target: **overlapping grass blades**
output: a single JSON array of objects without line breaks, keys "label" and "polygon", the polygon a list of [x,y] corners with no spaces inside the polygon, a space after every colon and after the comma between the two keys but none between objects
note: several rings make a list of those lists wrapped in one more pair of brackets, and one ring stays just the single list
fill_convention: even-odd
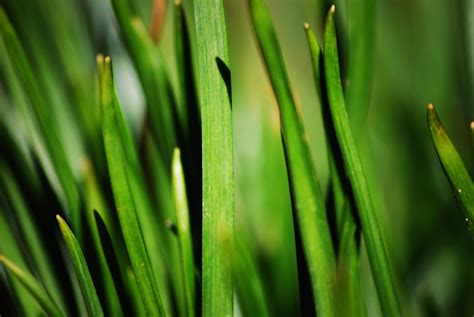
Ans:
[{"label": "overlapping grass blades", "polygon": [[47,315],[56,317],[65,315],[61,311],[58,306],[50,296],[43,288],[41,285],[33,276],[16,265],[4,256],[0,256],[0,264],[4,265],[21,283],[34,297],[38,302],[44,310]]},{"label": "overlapping grass blades", "polygon": [[[447,134],[437,113],[433,105],[429,104],[427,108],[427,119],[430,132],[437,154],[450,185],[453,193],[465,212],[466,221],[468,225],[469,230],[472,230],[474,218],[474,183],[469,174],[458,152]],[[474,131],[473,124],[470,125],[471,133]]]},{"label": "overlapping grass blades", "polygon": [[202,151],[203,177],[202,188],[203,192],[202,203],[203,208],[202,215],[203,228],[202,247],[202,316],[231,316],[233,312],[233,291],[231,271],[228,261],[231,251],[225,248],[227,239],[232,241],[234,217],[234,192],[232,115],[230,100],[225,82],[219,68],[219,63],[228,64],[227,38],[223,3],[222,0],[197,0],[194,4],[198,62],[198,93],[201,113],[202,131]]},{"label": "overlapping grass blades", "polygon": [[341,151],[346,173],[353,191],[355,203],[360,220],[370,262],[382,309],[386,316],[400,316],[400,310],[388,257],[386,252],[383,238],[369,191],[365,174],[352,132],[347,113],[341,82],[334,17],[335,7],[332,6],[327,18],[324,34],[324,67],[330,111],[337,138]]},{"label": "overlapping grass blades", "polygon": [[250,10],[255,31],[260,48],[280,110],[281,128],[290,183],[294,212],[299,228],[304,251],[310,273],[317,314],[324,316],[332,316],[336,314],[336,299],[335,272],[336,264],[323,198],[317,176],[311,158],[306,136],[301,119],[292,96],[288,78],[280,48],[278,43],[269,12],[263,0],[249,0]]},{"label": "overlapping grass blades", "polygon": [[152,315],[161,316],[165,314],[162,302],[155,281],[148,254],[142,234],[133,196],[128,172],[130,168],[127,164],[127,144],[123,134],[123,122],[119,122],[120,114],[114,90],[111,63],[110,57],[103,58],[99,57],[98,62],[100,86],[101,113],[102,131],[110,178],[119,220],[127,249],[146,313]]}]

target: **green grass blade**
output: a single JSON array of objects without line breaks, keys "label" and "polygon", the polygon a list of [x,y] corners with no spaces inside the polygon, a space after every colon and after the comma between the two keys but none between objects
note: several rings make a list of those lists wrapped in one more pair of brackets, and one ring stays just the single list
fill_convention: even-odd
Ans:
[{"label": "green grass blade", "polygon": [[58,215],[56,217],[63,237],[79,284],[89,316],[104,316],[103,312],[95,287],[82,251],[80,247],[79,243],[71,230],[65,221]]},{"label": "green grass blade", "polygon": [[101,81],[101,118],[104,143],[112,189],[120,223],[126,246],[137,282],[147,314],[158,316],[159,315],[164,315],[164,311],[158,291],[145,244],[143,238],[138,219],[128,177],[126,160],[120,125],[117,121],[118,116],[116,112],[119,111],[115,96],[110,58],[106,57],[103,61],[99,57],[99,77]]},{"label": "green grass blade", "polygon": [[39,275],[41,281],[45,287],[50,293],[54,300],[61,306],[61,310],[65,311],[65,304],[62,295],[59,282],[52,267],[44,242],[37,227],[34,223],[30,213],[28,211],[26,203],[23,198],[20,190],[13,176],[6,166],[0,163],[0,170],[1,182],[5,190],[5,195],[7,196],[21,233],[24,240],[27,251],[27,257],[32,264],[35,272]]},{"label": "green grass blade", "polygon": [[372,83],[372,72],[375,37],[375,13],[377,6],[375,0],[366,0],[362,1],[354,0],[349,0],[347,4],[348,8],[348,53],[347,94],[347,109],[354,137],[357,141],[361,134],[364,130],[367,113],[369,108]]},{"label": "green grass blade", "polygon": [[202,312],[204,316],[233,316],[233,291],[231,270],[226,260],[230,254],[230,250],[224,250],[222,243],[223,238],[232,240],[233,233],[234,209],[233,135],[231,106],[226,85],[218,68],[218,59],[224,63],[228,63],[227,37],[223,4],[223,0],[197,0],[194,4],[196,31],[198,51],[198,67],[199,77],[198,86],[202,125],[203,199],[202,281],[203,285],[202,300]]},{"label": "green grass blade", "polygon": [[309,47],[315,83],[320,101],[323,105],[323,109],[327,143],[329,144],[328,155],[329,166],[331,178],[331,187],[332,205],[335,219],[336,229],[336,233],[338,237],[338,257],[337,261],[338,285],[338,296],[345,303],[338,308],[342,309],[338,312],[343,316],[362,316],[366,315],[366,311],[362,294],[359,266],[360,244],[360,231],[357,230],[357,226],[351,210],[352,204],[350,198],[351,193],[347,193],[347,186],[342,185],[345,178],[343,168],[340,163],[340,159],[336,159],[336,153],[340,153],[336,138],[334,129],[330,122],[330,114],[328,114],[328,103],[324,78],[323,68],[319,66],[323,64],[323,53],[319,45],[315,35],[307,22],[304,26]]},{"label": "green grass blade", "polygon": [[384,315],[391,316],[400,316],[400,311],[391,270],[382,235],[370,195],[366,178],[351,129],[346,109],[340,76],[336,35],[334,20],[334,5],[328,14],[324,36],[324,69],[330,110],[338,142],[341,150],[345,168],[348,177],[354,194],[355,202],[359,216],[373,274],[379,297]]},{"label": "green grass blade", "polygon": [[461,158],[446,132],[433,105],[431,103],[427,108],[427,116],[428,124],[433,142],[441,164],[455,196],[463,208],[470,231],[474,220],[474,184]]},{"label": "green grass blade", "polygon": [[474,151],[474,122],[473,120],[470,124],[470,132],[471,142],[472,148]]},{"label": "green grass blade", "polygon": [[282,55],[268,10],[263,0],[250,0],[250,9],[257,38],[280,110],[281,126],[288,172],[291,187],[294,213],[300,229],[303,247],[310,274],[317,314],[323,316],[334,316],[336,312],[335,285],[335,275],[336,263],[323,198],[314,166],[313,165],[303,125],[291,92],[290,86]]},{"label": "green grass blade", "polygon": [[173,158],[173,195],[175,204],[177,232],[179,243],[180,254],[182,270],[183,287],[185,294],[186,311],[186,316],[195,316],[195,272],[193,252],[192,248],[191,231],[189,220],[189,213],[184,176],[181,161],[179,148],[178,150],[176,147]]},{"label": "green grass blade", "polygon": [[44,310],[48,316],[64,316],[58,306],[41,285],[33,276],[16,265],[4,256],[0,255],[0,264],[3,264],[7,268],[9,272],[13,274],[21,283],[32,295],[38,302]]},{"label": "green grass blade", "polygon": [[73,174],[62,145],[59,136],[56,123],[50,113],[50,109],[36,80],[34,73],[18,38],[3,9],[0,9],[0,29],[3,40],[5,41],[7,52],[13,62],[14,69],[20,79],[24,89],[27,93],[35,115],[40,128],[41,133],[55,170],[57,174],[66,198],[65,206],[65,210],[71,218],[76,229],[80,231],[79,207],[80,201]]}]

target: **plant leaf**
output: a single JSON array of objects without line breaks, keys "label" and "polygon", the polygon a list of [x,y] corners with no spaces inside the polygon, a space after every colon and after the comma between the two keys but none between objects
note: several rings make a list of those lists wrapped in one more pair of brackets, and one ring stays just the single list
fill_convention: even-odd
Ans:
[{"label": "plant leaf", "polygon": [[63,237],[79,284],[89,316],[104,316],[95,287],[82,251],[80,247],[79,243],[71,230],[65,221],[58,215],[56,217]]},{"label": "plant leaf", "polygon": [[257,38],[279,107],[283,140],[293,204],[293,211],[299,227],[304,251],[310,274],[317,314],[324,316],[332,316],[336,314],[335,281],[335,275],[336,263],[322,194],[307,142],[307,137],[299,114],[292,96],[289,82],[282,55],[268,10],[263,0],[249,0],[250,9]]},{"label": "plant leaf", "polygon": [[450,184],[452,191],[464,210],[469,229],[471,231],[474,218],[474,184],[461,158],[446,132],[433,105],[429,104],[427,108],[427,116],[428,124],[433,142],[441,164]]},{"label": "plant leaf", "polygon": [[227,239],[233,240],[234,207],[233,139],[231,106],[226,86],[217,66],[216,58],[221,59],[224,63],[228,63],[227,37],[223,4],[223,0],[197,0],[194,4],[195,19],[198,53],[198,65],[199,77],[198,86],[202,126],[203,198],[202,280],[203,285],[202,300],[202,312],[204,316],[233,316],[233,290],[231,269],[226,259],[230,257],[230,251],[224,248],[222,242]]},{"label": "plant leaf", "polygon": [[338,142],[341,149],[345,170],[353,191],[355,202],[362,227],[363,234],[376,286],[384,315],[391,316],[400,316],[400,310],[390,267],[381,232],[370,195],[366,178],[352,132],[347,113],[341,84],[334,16],[335,7],[332,6],[327,17],[326,26],[324,33],[324,69],[330,110]]},{"label": "plant leaf", "polygon": [[101,114],[102,130],[107,161],[111,184],[118,216],[125,242],[132,266],[147,314],[163,316],[165,313],[152,271],[150,262],[141,231],[130,186],[127,170],[128,169],[122,137],[120,124],[117,121],[118,116],[116,111],[119,111],[115,96],[110,57],[106,57],[104,60],[98,59],[99,77],[101,81]]},{"label": "plant leaf", "polygon": [[189,214],[188,203],[186,193],[186,189],[183,171],[181,163],[180,152],[177,147],[174,152],[172,169],[173,171],[173,193],[177,224],[177,233],[178,237],[182,270],[183,288],[185,295],[185,316],[195,316],[195,275],[194,260],[192,246],[191,230],[189,220]]},{"label": "plant leaf", "polygon": [[4,265],[8,270],[11,273],[18,279],[21,283],[32,295],[38,302],[44,310],[49,316],[64,316],[64,315],[49,294],[45,291],[41,285],[33,276],[16,265],[4,256],[0,254],[0,263]]}]

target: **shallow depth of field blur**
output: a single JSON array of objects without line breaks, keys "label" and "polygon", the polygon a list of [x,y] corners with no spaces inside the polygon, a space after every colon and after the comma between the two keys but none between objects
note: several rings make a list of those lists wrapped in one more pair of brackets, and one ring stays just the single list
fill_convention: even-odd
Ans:
[{"label": "shallow depth of field blur", "polygon": [[[426,122],[426,105],[431,102],[435,105],[447,131],[460,153],[470,173],[474,176],[474,153],[469,138],[469,124],[474,118],[474,0],[383,0],[377,2],[373,70],[373,86],[369,111],[360,148],[369,178],[372,194],[398,285],[400,301],[406,316],[471,316],[474,312],[474,233],[467,229],[461,209],[453,196],[434,149]],[[271,312],[276,315],[293,316],[299,314],[297,268],[295,253],[290,197],[280,132],[278,108],[255,41],[246,2],[241,0],[225,0],[228,27],[234,128],[236,233],[249,244],[258,264],[257,270],[263,278]],[[77,139],[68,125],[75,122],[73,112],[56,107],[71,107],[71,98],[68,94],[68,82],[60,79],[72,75],[93,101],[95,56],[99,52],[110,54],[114,62],[114,77],[119,97],[132,132],[138,137],[144,114],[144,98],[133,66],[120,38],[109,0],[1,0],[2,5],[17,31],[35,70],[43,80],[45,95],[52,105],[51,114],[62,122],[67,153],[76,162],[73,173],[80,173],[83,163],[84,145],[67,142]],[[296,100],[301,109],[315,164],[325,193],[329,175],[320,107],[314,86],[303,23],[309,22],[320,38],[325,14],[331,3],[323,0],[267,0],[282,48]],[[173,84],[177,85],[176,64],[173,57],[171,13],[172,1],[169,1],[161,42]],[[362,277],[370,317],[381,315],[367,257],[362,251]],[[335,0],[341,60],[344,68],[347,47],[344,42],[351,13],[344,0]],[[2,79],[0,83],[0,118],[13,107]],[[13,159],[4,149],[0,138],[0,160],[12,168],[11,172],[21,180],[22,172],[14,169]],[[143,0],[143,21],[150,21],[151,0]],[[36,210],[53,220],[57,210]],[[18,123],[16,137],[21,140],[25,127]],[[182,0],[187,10],[191,4],[186,0]],[[58,207],[57,202],[53,201],[47,205]]]}]

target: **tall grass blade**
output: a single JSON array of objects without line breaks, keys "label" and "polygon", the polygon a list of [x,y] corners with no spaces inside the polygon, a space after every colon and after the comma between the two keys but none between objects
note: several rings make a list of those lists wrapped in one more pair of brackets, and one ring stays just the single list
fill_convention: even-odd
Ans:
[{"label": "tall grass blade", "polygon": [[332,199],[332,208],[334,213],[336,229],[335,230],[338,240],[337,272],[338,274],[338,294],[345,304],[339,306],[340,310],[339,313],[345,316],[362,316],[366,315],[366,311],[362,294],[361,281],[359,266],[360,244],[360,233],[352,213],[352,205],[351,194],[343,181],[346,180],[340,158],[340,151],[335,134],[334,128],[330,121],[330,117],[324,76],[323,53],[319,45],[314,33],[308,24],[305,24],[305,28],[310,54],[316,88],[323,109],[327,143],[329,144],[328,157],[331,180],[330,194]]},{"label": "tall grass blade", "polygon": [[345,170],[351,185],[366,244],[370,262],[381,305],[384,315],[391,316],[400,316],[400,310],[387,254],[385,248],[382,234],[380,230],[374,207],[371,199],[365,174],[352,132],[348,117],[341,83],[336,35],[334,20],[335,7],[332,6],[329,12],[324,33],[324,67],[330,111],[338,142],[341,149]]},{"label": "tall grass blade", "polygon": [[66,201],[63,201],[64,207],[71,219],[76,230],[80,230],[79,208],[80,200],[74,177],[62,144],[61,143],[56,123],[50,113],[49,108],[37,82],[34,73],[18,38],[3,9],[0,9],[0,29],[2,37],[5,42],[5,46],[12,62],[16,73],[20,80],[24,89],[27,93],[31,105],[39,126],[41,134],[46,145],[47,150],[62,187]]},{"label": "tall grass blade", "polygon": [[429,104],[427,108],[427,116],[428,124],[433,142],[440,161],[447,178],[450,184],[452,190],[456,198],[464,210],[469,230],[472,230],[472,227],[474,219],[474,184],[460,156],[445,130],[433,105]]},{"label": "tall grass blade", "polygon": [[64,316],[58,306],[37,280],[30,274],[19,267],[4,256],[0,254],[0,264],[7,268],[9,272],[13,274],[21,283],[32,295],[38,302],[44,310],[48,316]]},{"label": "tall grass blade", "polygon": [[227,37],[223,4],[223,0],[198,0],[194,3],[198,56],[198,68],[199,76],[198,86],[202,126],[203,198],[202,281],[202,310],[203,316],[233,316],[233,291],[231,269],[226,260],[230,255],[230,251],[223,248],[222,241],[226,239],[232,240],[234,217],[234,191],[232,111],[227,88],[218,68],[217,60],[228,63]]},{"label": "tall grass blade", "polygon": [[104,316],[103,312],[95,287],[82,251],[80,247],[79,243],[71,230],[65,221],[58,215],[56,217],[63,237],[79,284],[89,316]]},{"label": "tall grass blade", "polygon": [[195,316],[195,272],[194,259],[192,245],[192,238],[189,220],[189,210],[186,192],[186,188],[180,155],[180,150],[176,148],[174,152],[172,169],[173,171],[173,193],[176,216],[177,234],[179,242],[180,256],[180,263],[182,268],[183,290],[185,294],[185,316]]},{"label": "tall grass blade", "polygon": [[99,76],[101,84],[101,114],[102,130],[109,173],[116,207],[120,224],[132,266],[147,314],[164,316],[164,309],[158,291],[145,244],[143,238],[132,194],[127,164],[127,160],[121,133],[121,127],[118,118],[117,111],[119,111],[115,96],[110,57],[106,57],[103,61],[99,56],[98,62],[99,72]]},{"label": "tall grass blade", "polygon": [[291,92],[290,85],[282,55],[274,29],[270,14],[263,0],[249,0],[251,15],[258,42],[279,107],[282,133],[293,204],[294,214],[299,227],[304,251],[310,274],[314,298],[318,315],[325,316],[332,316],[336,314],[335,281],[335,273],[336,263],[323,198],[315,169],[313,165],[303,125]]}]

